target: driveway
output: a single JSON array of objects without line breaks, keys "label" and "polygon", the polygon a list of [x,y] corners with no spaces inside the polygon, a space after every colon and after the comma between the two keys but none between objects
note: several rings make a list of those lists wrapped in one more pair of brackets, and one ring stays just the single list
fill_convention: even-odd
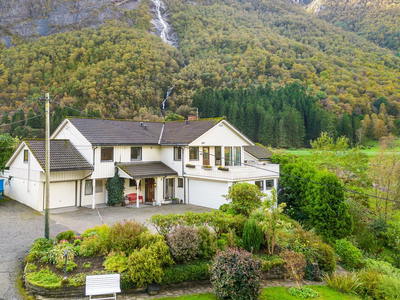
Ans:
[{"label": "driveway", "polygon": [[[0,300],[18,300],[23,299],[18,290],[17,281],[23,267],[23,261],[29,250],[29,248],[36,238],[44,236],[44,215],[35,211],[30,208],[15,201],[4,198],[0,201]],[[116,221],[121,221],[125,219],[135,219],[139,222],[143,223],[154,214],[183,213],[187,211],[198,212],[204,212],[211,211],[210,209],[189,205],[177,204],[179,205],[166,205],[159,207],[146,206],[138,208],[134,207],[109,207],[102,205],[98,207],[98,211],[87,207],[76,207],[50,210],[50,216],[51,220],[50,225],[50,236],[54,237],[58,232],[71,229],[78,233],[82,232],[97,225],[102,225],[101,217],[104,223],[108,225]],[[154,232],[156,231],[150,224],[149,228]]]},{"label": "driveway", "polygon": [[211,211],[211,209],[192,205],[178,204],[174,205],[150,206],[145,205],[138,208],[134,206],[118,207],[109,207],[104,204],[98,205],[98,209],[93,209],[89,207],[75,207],[56,209],[50,210],[50,218],[58,224],[65,226],[80,234],[87,229],[95,227],[97,225],[102,225],[102,220],[105,224],[110,225],[114,222],[126,219],[134,219],[141,223],[146,223],[147,226],[151,231],[156,232],[154,226],[145,222],[154,214],[160,214],[164,215],[172,213],[177,213],[182,214],[188,211],[198,213]]},{"label": "driveway", "polygon": [[[0,202],[0,300],[19,300],[23,298],[19,292],[17,284],[18,278],[23,267],[23,261],[29,250],[29,248],[36,238],[44,236],[44,216],[24,205],[6,198],[2,198]],[[66,227],[51,220],[50,224],[51,236],[56,235],[53,233],[68,229]]]}]

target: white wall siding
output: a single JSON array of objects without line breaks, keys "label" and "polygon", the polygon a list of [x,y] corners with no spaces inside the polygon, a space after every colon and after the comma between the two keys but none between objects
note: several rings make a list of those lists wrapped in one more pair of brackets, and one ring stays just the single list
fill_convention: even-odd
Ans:
[{"label": "white wall siding", "polygon": [[182,163],[183,158],[181,161],[175,161],[174,158],[174,147],[172,146],[163,146],[161,152],[161,161],[168,166],[178,173],[179,176],[182,176]]},{"label": "white wall siding", "polygon": [[[29,184],[26,179],[13,177],[9,183],[7,190],[7,196],[34,209],[38,211],[43,211],[43,187],[44,187],[43,183],[36,181],[29,181]],[[29,191],[27,190],[29,185]]]}]

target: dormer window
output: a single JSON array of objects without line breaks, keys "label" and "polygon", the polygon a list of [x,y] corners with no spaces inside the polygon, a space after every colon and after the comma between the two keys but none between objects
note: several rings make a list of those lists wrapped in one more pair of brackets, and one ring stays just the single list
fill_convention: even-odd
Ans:
[{"label": "dormer window", "polygon": [[131,147],[131,161],[140,160],[142,160],[142,147]]},{"label": "dormer window", "polygon": [[101,162],[113,162],[113,147],[102,147],[101,150]]},{"label": "dormer window", "polygon": [[24,150],[23,162],[28,162],[29,156],[29,151],[28,150]]}]

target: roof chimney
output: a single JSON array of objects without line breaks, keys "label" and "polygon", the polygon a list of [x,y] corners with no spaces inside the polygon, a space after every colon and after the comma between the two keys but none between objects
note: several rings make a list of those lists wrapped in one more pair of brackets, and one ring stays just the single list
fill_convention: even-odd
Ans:
[{"label": "roof chimney", "polygon": [[143,127],[143,122],[140,122],[140,127]]},{"label": "roof chimney", "polygon": [[144,129],[147,130],[147,125],[144,125]]},{"label": "roof chimney", "polygon": [[188,120],[185,120],[185,124],[187,125],[188,124]]}]

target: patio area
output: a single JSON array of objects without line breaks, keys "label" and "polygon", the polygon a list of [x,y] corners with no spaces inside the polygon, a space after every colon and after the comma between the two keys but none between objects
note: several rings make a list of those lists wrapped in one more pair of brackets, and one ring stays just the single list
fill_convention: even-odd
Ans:
[{"label": "patio area", "polygon": [[[145,221],[155,214],[160,214],[164,215],[172,213],[182,214],[186,212],[193,212],[198,213],[211,211],[211,209],[198,206],[183,204],[172,204],[157,206],[142,204],[137,208],[135,202],[133,205],[129,205],[122,207],[110,207],[105,204],[97,205],[97,209],[93,209],[89,206],[85,207],[70,207],[50,210],[50,218],[58,224],[66,226],[71,229],[80,234],[87,229],[102,225],[103,223],[109,225],[117,221],[122,221],[125,219],[134,219],[139,222],[145,224],[152,232],[156,232],[155,228],[150,224]],[[55,235],[58,233],[51,232],[51,235]]]}]

